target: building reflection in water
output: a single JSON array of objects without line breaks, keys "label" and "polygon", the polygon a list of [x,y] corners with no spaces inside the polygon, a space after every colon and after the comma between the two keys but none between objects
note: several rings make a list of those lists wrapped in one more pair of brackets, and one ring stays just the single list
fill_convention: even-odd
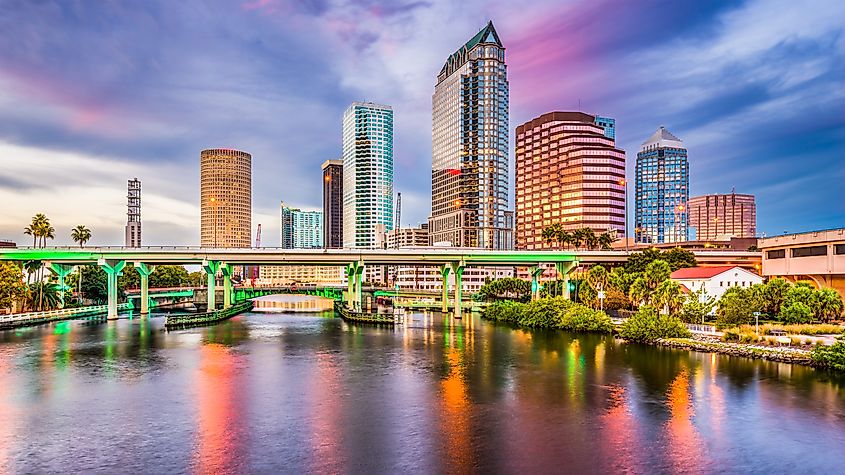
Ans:
[{"label": "building reflection in water", "polygon": [[341,374],[333,354],[321,352],[316,355],[316,365],[315,374],[308,378],[307,391],[311,416],[309,417],[310,441],[311,447],[309,464],[311,473],[335,473],[342,470],[345,459],[342,444],[344,429],[343,424],[344,398],[340,396]]},{"label": "building reflection in water", "polygon": [[600,446],[605,455],[605,459],[612,461],[610,469],[614,471],[619,471],[639,465],[637,461],[641,442],[638,432],[637,420],[631,409],[631,396],[622,385],[614,383],[607,386],[607,410],[600,416],[601,424]]},{"label": "building reflection in water", "polygon": [[700,438],[692,419],[694,415],[690,391],[690,376],[688,370],[684,367],[670,384],[666,396],[666,403],[670,412],[670,418],[667,422],[665,427],[668,443],[666,449],[667,455],[675,472],[679,473],[691,467],[701,467],[703,453]]},{"label": "building reflection in water", "polygon": [[247,443],[244,431],[249,430],[245,423],[241,408],[242,401],[240,391],[244,386],[239,380],[241,356],[222,344],[204,344],[195,349],[200,353],[199,366],[195,372],[195,400],[197,415],[197,426],[192,464],[195,473],[234,473],[246,471],[248,464]]},{"label": "building reflection in water", "polygon": [[441,443],[444,444],[445,462],[444,472],[451,473],[468,470],[473,464],[474,455],[471,437],[470,413],[471,407],[468,391],[465,371],[466,359],[463,322],[457,321],[451,318],[446,318],[443,323],[448,325],[444,330],[444,353],[447,373],[440,383],[440,389],[442,409],[440,422],[442,438]]}]

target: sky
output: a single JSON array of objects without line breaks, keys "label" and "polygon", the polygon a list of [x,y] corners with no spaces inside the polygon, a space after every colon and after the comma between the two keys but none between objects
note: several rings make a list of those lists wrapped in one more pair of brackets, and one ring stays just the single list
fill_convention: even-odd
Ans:
[{"label": "sky", "polygon": [[436,78],[446,58],[492,19],[506,50],[510,91],[510,129],[552,110],[580,110],[617,119],[617,146],[627,151],[628,178],[633,181],[635,157],[641,143],[661,125],[682,139],[689,151],[691,195],[735,192],[756,194],[759,235],[845,227],[845,3],[840,0],[659,1],[655,0],[530,1],[278,0],[194,0],[96,1],[0,0],[0,238],[28,244],[22,231],[36,212],[46,213],[56,229],[55,245],[71,244],[70,228],[82,223],[94,232],[89,245],[122,245],[126,214],[126,182],[135,176],[141,180],[144,245],[197,245],[199,241],[199,153],[204,148],[232,147],[253,155],[253,229],[261,222],[263,245],[279,245],[279,203],[310,209],[321,208],[321,162],[340,157],[342,112],[355,100],[391,104],[395,115],[395,190],[402,193],[402,225],[425,222],[430,210],[431,100]]}]

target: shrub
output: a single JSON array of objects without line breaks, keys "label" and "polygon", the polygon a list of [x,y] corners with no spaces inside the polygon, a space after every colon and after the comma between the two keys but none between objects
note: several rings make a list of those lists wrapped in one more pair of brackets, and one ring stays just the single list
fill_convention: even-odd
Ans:
[{"label": "shrub", "polygon": [[822,367],[827,367],[841,371],[845,371],[845,338],[840,338],[837,342],[830,346],[826,346],[818,345],[812,350],[811,357],[814,363]]},{"label": "shrub", "polygon": [[778,325],[766,324],[760,326],[760,331],[761,335],[770,335],[773,330],[780,330],[790,334],[812,335],[833,334],[841,334],[845,331],[845,327],[833,324],[804,324]]},{"label": "shrub", "polygon": [[512,301],[501,301],[490,304],[484,311],[483,316],[486,319],[511,323],[519,323],[522,317],[526,305],[524,304]]},{"label": "shrub", "polygon": [[613,329],[613,325],[609,316],[601,311],[591,309],[583,305],[577,304],[572,304],[564,313],[559,327],[567,330],[579,332],[596,332],[611,333]]},{"label": "shrub", "polygon": [[652,342],[658,339],[669,338],[687,338],[691,336],[690,332],[686,327],[678,318],[667,315],[661,315],[654,308],[647,306],[643,306],[635,315],[627,320],[622,326],[621,335],[623,339],[639,342]]},{"label": "shrub", "polygon": [[782,307],[781,316],[786,323],[792,324],[809,323],[812,318],[812,309],[805,303],[798,301],[793,301],[783,308]]},{"label": "shrub", "polygon": [[533,301],[525,305],[519,324],[532,327],[559,328],[563,314],[573,303],[562,297],[557,297],[553,298],[546,298]]}]

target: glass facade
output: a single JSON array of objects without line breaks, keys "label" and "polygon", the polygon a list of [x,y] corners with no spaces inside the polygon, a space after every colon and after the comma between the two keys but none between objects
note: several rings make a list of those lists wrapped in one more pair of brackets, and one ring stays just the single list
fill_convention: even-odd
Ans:
[{"label": "glass facade", "polygon": [[321,248],[323,243],[323,213],[320,211],[303,211],[299,209],[287,207],[282,203],[280,207],[280,239],[281,247],[285,249],[304,249]]},{"label": "glass facade", "polygon": [[616,126],[615,119],[612,118],[596,116],[595,119],[595,124],[603,128],[605,136],[611,139],[615,140],[615,134]]},{"label": "glass facade", "polygon": [[323,222],[324,238],[323,247],[328,248],[339,248],[343,247],[343,164],[342,160],[328,160],[322,164],[323,180]]},{"label": "glass facade", "polygon": [[375,248],[385,241],[385,236],[381,235],[392,229],[394,220],[393,207],[393,111],[391,107],[372,103],[355,102],[344,113],[343,122],[343,248]]},{"label": "glass facade", "polygon": [[505,58],[505,51],[491,22],[448,58],[438,76],[432,100],[432,214],[429,220],[430,243],[447,243],[460,247],[479,247],[491,249],[510,249],[513,245],[513,230],[506,215],[508,204],[509,88]]},{"label": "glass facade", "polygon": [[689,167],[686,150],[682,141],[661,126],[643,145],[637,156],[636,168],[635,211],[635,240],[639,243],[666,243],[688,241]]}]

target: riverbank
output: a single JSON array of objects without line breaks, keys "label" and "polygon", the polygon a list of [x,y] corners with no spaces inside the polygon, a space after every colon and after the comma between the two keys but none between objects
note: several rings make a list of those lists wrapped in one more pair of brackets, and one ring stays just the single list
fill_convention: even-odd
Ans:
[{"label": "riverbank", "polygon": [[740,343],[724,342],[712,337],[696,335],[691,338],[660,339],[655,341],[655,345],[692,351],[715,353],[733,356],[812,366],[817,366],[811,358],[811,350],[789,347],[775,347]]}]

